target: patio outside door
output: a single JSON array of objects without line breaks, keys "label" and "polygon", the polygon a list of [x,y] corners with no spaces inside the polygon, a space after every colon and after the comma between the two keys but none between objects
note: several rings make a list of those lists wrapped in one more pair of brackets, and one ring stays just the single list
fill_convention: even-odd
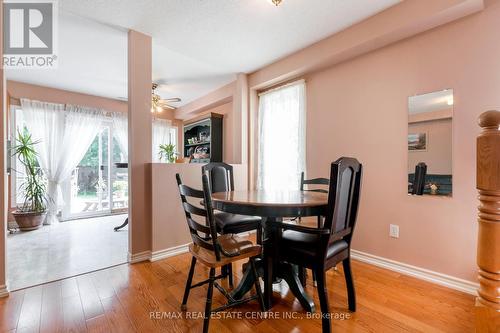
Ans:
[{"label": "patio outside door", "polygon": [[113,167],[111,163],[112,149],[113,151],[112,130],[110,124],[104,123],[84,156],[78,165],[73,171],[70,180],[65,184],[63,197],[65,201],[63,212],[63,220],[68,220],[80,218],[98,216],[110,214],[113,207],[112,186],[111,176]]}]

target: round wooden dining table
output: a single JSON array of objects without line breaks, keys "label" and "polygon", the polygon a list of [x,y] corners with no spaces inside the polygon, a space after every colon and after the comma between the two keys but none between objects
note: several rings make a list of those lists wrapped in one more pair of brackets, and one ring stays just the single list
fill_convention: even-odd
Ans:
[{"label": "round wooden dining table", "polygon": [[[243,191],[219,192],[212,195],[214,209],[229,213],[262,217],[263,233],[263,258],[257,262],[259,275],[264,278],[264,297],[266,309],[270,309],[272,305],[272,285],[282,279],[286,281],[295,297],[299,300],[304,309],[309,312],[314,312],[314,302],[306,293],[299,279],[296,268],[289,264],[277,261],[277,256],[272,254],[276,249],[273,243],[273,233],[281,232],[272,227],[272,221],[280,221],[284,218],[291,217],[324,216],[327,206],[328,194],[308,191],[280,191],[247,190]],[[244,272],[242,280],[232,293],[233,298],[238,299],[242,298],[254,285],[253,276],[248,266]]]}]

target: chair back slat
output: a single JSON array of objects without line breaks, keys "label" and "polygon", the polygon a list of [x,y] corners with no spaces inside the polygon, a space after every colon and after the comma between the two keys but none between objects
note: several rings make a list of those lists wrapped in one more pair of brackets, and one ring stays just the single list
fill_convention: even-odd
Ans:
[{"label": "chair back slat", "polygon": [[186,212],[190,212],[188,213],[200,216],[207,217],[207,212],[206,210],[199,207],[197,207],[187,202],[183,202],[183,207],[185,211]]},{"label": "chair back slat", "polygon": [[212,193],[234,191],[234,182],[233,167],[228,164],[220,162],[214,162],[204,165],[202,168],[202,174],[208,174],[208,178],[210,183]]},{"label": "chair back slat", "polygon": [[192,234],[192,240],[194,244],[209,250],[214,251],[214,245],[211,238],[204,238],[197,234]]},{"label": "chair back slat", "polygon": [[[221,253],[217,238],[217,232],[214,219],[210,185],[206,173],[202,177],[203,191],[198,190],[182,184],[182,182],[179,174],[176,174],[176,178],[178,185],[182,204],[193,243],[208,250],[213,251],[217,260],[221,260]],[[188,202],[187,198],[203,199],[205,208],[198,207]],[[202,224],[196,221],[192,218],[192,214],[203,217],[205,221],[205,225]],[[202,233],[206,236],[203,237],[198,233]]]},{"label": "chair back slat", "polygon": [[328,186],[329,184],[329,179],[323,178],[321,178],[305,179],[305,175],[303,171],[301,174],[300,190],[302,191],[315,192],[324,193],[328,193],[328,189],[318,188],[312,188],[309,186],[305,187],[305,185],[311,185]]},{"label": "chair back slat", "polygon": [[180,194],[188,197],[199,198],[204,198],[204,195],[203,191],[197,190],[185,185],[181,184],[180,183],[179,188]]},{"label": "chair back slat", "polygon": [[312,192],[323,193],[327,193],[330,191],[323,189],[305,189],[301,191],[303,191]]},{"label": "chair back slat", "polygon": [[339,235],[350,244],[356,220],[358,208],[361,185],[362,173],[362,165],[354,158],[343,157],[331,164],[331,170],[328,202],[328,206],[325,218],[325,228],[330,229],[330,235],[327,243],[338,240]]},{"label": "chair back slat", "polygon": [[329,185],[329,180],[325,178],[316,178],[312,179],[304,180],[303,183],[305,185],[311,184],[316,185]]},{"label": "chair back slat", "polygon": [[197,222],[191,218],[187,218],[187,221],[188,225],[190,228],[202,233],[207,234],[205,235],[210,235],[210,231],[211,232],[209,227],[201,224]]}]

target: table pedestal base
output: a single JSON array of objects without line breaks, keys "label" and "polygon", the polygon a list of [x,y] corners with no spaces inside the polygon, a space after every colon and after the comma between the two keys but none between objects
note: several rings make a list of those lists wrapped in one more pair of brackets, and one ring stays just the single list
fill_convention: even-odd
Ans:
[{"label": "table pedestal base", "polygon": [[[264,278],[265,289],[264,300],[266,310],[270,309],[272,305],[272,297],[273,291],[271,286],[275,283],[279,283],[281,279],[285,280],[293,294],[299,301],[304,309],[308,312],[315,312],[315,306],[312,299],[305,291],[299,279],[296,266],[286,263],[280,263],[276,266],[267,272],[273,272],[273,278],[271,279],[266,276],[264,268],[264,259],[258,258],[256,262],[257,271],[259,276]],[[242,299],[245,294],[253,288],[254,284],[254,279],[250,265],[244,265],[244,272],[242,280],[236,288],[232,291],[231,296],[236,299]]]}]

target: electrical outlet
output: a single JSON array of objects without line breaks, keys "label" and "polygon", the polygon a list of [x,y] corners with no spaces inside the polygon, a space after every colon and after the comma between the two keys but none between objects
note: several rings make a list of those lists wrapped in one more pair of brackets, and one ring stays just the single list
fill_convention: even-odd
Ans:
[{"label": "electrical outlet", "polygon": [[390,237],[397,238],[399,238],[399,226],[397,225],[390,224]]}]

